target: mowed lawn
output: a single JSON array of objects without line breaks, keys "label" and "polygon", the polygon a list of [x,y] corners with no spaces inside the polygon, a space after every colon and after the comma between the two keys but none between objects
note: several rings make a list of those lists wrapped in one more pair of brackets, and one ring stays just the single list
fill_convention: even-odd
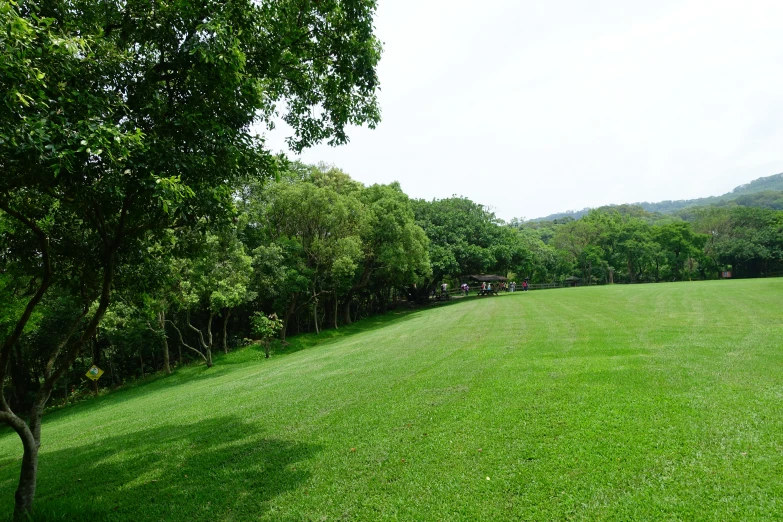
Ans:
[{"label": "mowed lawn", "polygon": [[[464,300],[431,309],[365,321],[360,332],[267,360],[253,347],[222,358],[212,370],[199,366],[45,416],[36,506],[46,518],[69,520],[263,520],[274,521],[369,520],[451,521],[502,520],[764,520],[783,518],[783,279],[768,279],[559,289]],[[22,448],[12,432],[0,431],[0,513],[10,515]]]}]

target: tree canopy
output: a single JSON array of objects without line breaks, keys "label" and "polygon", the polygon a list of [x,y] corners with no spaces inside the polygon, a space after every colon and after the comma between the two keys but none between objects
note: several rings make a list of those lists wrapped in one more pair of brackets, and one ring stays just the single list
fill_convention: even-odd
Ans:
[{"label": "tree canopy", "polygon": [[255,2],[251,0],[201,1],[112,1],[56,0],[44,3],[0,1],[0,82],[5,110],[0,111],[0,208],[10,219],[4,220],[4,234],[11,239],[7,262],[30,280],[30,296],[0,348],[0,381],[4,381],[11,350],[46,293],[53,286],[73,294],[80,304],[62,338],[52,346],[28,424],[1,401],[0,419],[13,427],[22,439],[25,451],[15,513],[22,518],[30,509],[34,498],[41,415],[56,382],[72,364],[83,345],[93,338],[110,304],[117,275],[137,263],[146,243],[160,241],[164,231],[229,219],[235,212],[235,189],[246,180],[274,176],[278,161],[252,131],[254,123],[270,126],[278,116],[294,129],[288,143],[296,151],[320,142],[345,143],[347,125],[375,125],[379,120],[376,67],[381,47],[373,32],[374,2],[365,0]]}]

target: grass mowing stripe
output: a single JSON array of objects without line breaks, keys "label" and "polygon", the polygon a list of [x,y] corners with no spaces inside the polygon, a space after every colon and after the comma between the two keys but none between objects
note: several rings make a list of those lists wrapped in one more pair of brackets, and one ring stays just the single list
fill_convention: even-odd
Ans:
[{"label": "grass mowing stripe", "polygon": [[[43,518],[111,520],[602,520],[607,519],[770,520],[782,513],[783,353],[783,279],[578,288],[510,294],[497,298],[471,299],[424,311],[373,319],[355,327],[356,335],[326,332],[320,345],[309,337],[293,340],[309,348],[266,360],[253,348],[222,357],[215,368],[182,368],[177,374],[49,414],[45,419],[37,504]],[[0,431],[0,509],[9,514],[21,450],[14,434]]]}]

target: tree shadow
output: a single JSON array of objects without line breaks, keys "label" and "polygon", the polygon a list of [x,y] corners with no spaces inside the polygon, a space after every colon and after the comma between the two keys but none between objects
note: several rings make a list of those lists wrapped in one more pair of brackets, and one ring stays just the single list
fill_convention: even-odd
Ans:
[{"label": "tree shadow", "polygon": [[[269,509],[268,502],[279,495],[300,488],[311,475],[297,464],[310,458],[321,449],[315,445],[265,437],[257,428],[233,417],[220,417],[184,425],[167,425],[97,440],[92,444],[51,452],[42,447],[34,520],[205,520],[258,518]],[[16,466],[4,466],[0,472],[0,483],[8,481],[10,472],[18,477],[20,456]],[[13,496],[13,491],[4,491],[3,505]]]},{"label": "tree shadow", "polygon": [[[251,345],[227,354],[214,352],[215,365],[210,369],[200,362],[184,365],[174,370],[171,375],[153,374],[144,379],[129,383],[98,397],[87,398],[73,404],[54,407],[46,410],[44,419],[44,425],[57,419],[81,413],[83,409],[95,410],[107,407],[113,407],[120,403],[141,398],[152,393],[198,380],[201,381],[221,377],[231,372],[233,367],[264,359],[264,348],[259,345]],[[456,298],[446,301],[430,301],[424,304],[415,304],[359,320],[349,325],[323,330],[320,334],[306,333],[290,337],[284,346],[279,340],[273,342],[272,357],[281,357],[318,346],[326,346],[345,338],[379,329],[413,319],[423,312],[437,308],[454,306],[481,298],[475,295]],[[16,435],[10,427],[0,424],[0,437]]]},{"label": "tree shadow", "polygon": [[[361,319],[349,325],[341,326],[337,329],[331,328],[323,330],[318,334],[312,333],[299,334],[288,338],[285,346],[278,341],[275,341],[272,348],[272,355],[277,357],[291,354],[317,346],[324,346],[352,336],[376,330],[413,319],[423,312],[437,308],[453,306],[473,301],[476,297],[470,296],[451,299],[447,301],[431,301],[425,304],[417,304],[407,307],[389,311],[382,314]],[[250,347],[262,351],[263,347]]]}]

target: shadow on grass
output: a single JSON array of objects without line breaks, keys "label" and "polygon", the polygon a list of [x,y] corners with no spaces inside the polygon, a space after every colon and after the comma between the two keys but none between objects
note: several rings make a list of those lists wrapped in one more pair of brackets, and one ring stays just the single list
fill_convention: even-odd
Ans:
[{"label": "shadow on grass", "polygon": [[[376,316],[365,318],[346,326],[341,326],[337,329],[332,328],[322,331],[318,334],[312,333],[301,334],[288,338],[288,346],[284,345],[279,341],[275,341],[272,351],[272,356],[280,356],[287,355],[316,346],[329,344],[348,337],[376,330],[415,318],[420,313],[437,308],[453,306],[476,299],[475,295],[464,298],[455,298],[448,301],[436,302],[395,309]],[[263,351],[259,346],[258,350]]]},{"label": "shadow on grass", "polygon": [[[232,417],[220,417],[185,425],[167,425],[100,440],[93,445],[85,445],[51,453],[41,453],[35,520],[186,520],[251,519],[263,515],[268,509],[268,501],[281,494],[302,487],[310,473],[299,468],[299,463],[309,459],[320,449],[313,445],[265,437],[256,428]],[[0,482],[7,480],[10,472],[18,475],[18,466],[3,467]]]},{"label": "shadow on grass", "polygon": [[[259,345],[250,345],[225,354],[218,351],[213,353],[214,367],[208,368],[200,361],[178,367],[169,375],[158,373],[130,383],[97,397],[88,398],[70,405],[60,406],[47,410],[44,420],[44,431],[48,421],[80,412],[84,409],[92,410],[104,407],[111,407],[119,403],[140,398],[157,391],[191,382],[195,379],[202,380],[220,377],[230,372],[231,367],[264,360],[264,349]],[[413,305],[389,311],[383,314],[362,319],[350,325],[324,330],[319,334],[311,333],[300,334],[289,338],[286,344],[274,340],[271,352],[273,357],[280,357],[321,345],[326,345],[348,337],[372,331],[412,319],[422,312],[438,308],[453,306],[479,299],[491,299],[474,295],[466,297],[453,298],[447,301]],[[17,435],[8,427],[0,424],[0,437]]]}]

